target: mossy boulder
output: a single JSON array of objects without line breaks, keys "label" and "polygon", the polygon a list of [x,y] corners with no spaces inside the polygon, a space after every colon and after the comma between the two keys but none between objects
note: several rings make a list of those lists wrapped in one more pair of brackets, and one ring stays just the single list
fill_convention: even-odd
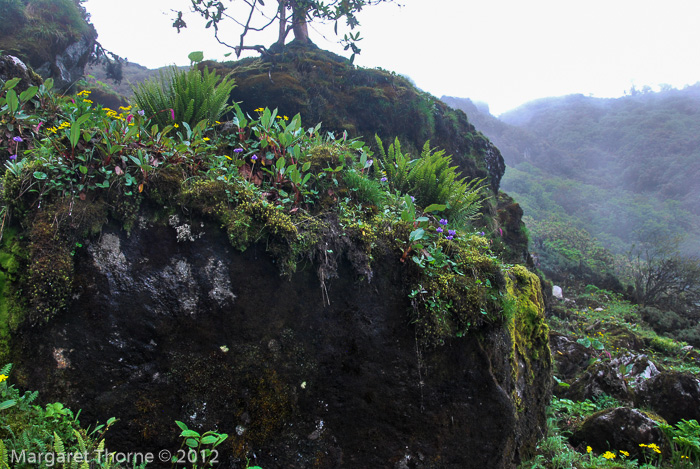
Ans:
[{"label": "mossy boulder", "polygon": [[360,137],[372,145],[375,133],[388,143],[399,137],[404,148],[416,157],[426,141],[430,140],[432,146],[445,150],[468,178],[486,178],[496,193],[506,166],[499,151],[479,132],[470,124],[462,111],[455,111],[435,97],[418,89],[406,78],[383,69],[366,69],[353,66],[348,60],[312,45],[306,46],[292,43],[281,51],[261,58],[225,63],[204,62],[201,66],[217,69],[222,75],[231,72],[237,83],[231,98],[240,103],[243,110],[251,115],[259,107],[279,108],[279,114],[291,116],[300,113],[305,122],[322,122],[324,129],[341,134],[346,131],[350,137]]},{"label": "mossy boulder", "polygon": [[87,14],[84,8],[73,0],[15,0],[3,3],[3,7],[0,11],[0,21],[3,25],[0,35],[0,50],[18,57],[44,78],[53,78],[56,88],[63,89],[73,84],[83,76],[85,66],[94,55],[97,33],[94,28],[87,20]]},{"label": "mossy boulder", "polygon": [[[335,260],[334,275],[321,284],[317,268],[301,269],[282,277],[267,244],[253,243],[243,252],[234,248],[216,213],[196,215],[195,201],[215,206],[216,185],[186,189],[189,212],[177,212],[178,222],[147,204],[140,207],[128,234],[114,219],[106,224],[99,236],[87,236],[72,257],[72,273],[67,306],[46,324],[27,330],[14,341],[13,352],[22,386],[38,389],[43,397],[83,409],[82,419],[102,421],[117,414],[121,420],[110,431],[110,448],[128,450],[164,448],[178,449],[172,422],[177,419],[198,430],[217,428],[232,435],[220,451],[231,467],[243,467],[246,456],[263,467],[287,467],[294,462],[317,467],[387,467],[407,458],[425,467],[509,467],[531,454],[545,427],[551,365],[538,277],[517,265],[505,275],[508,320],[484,322],[462,337],[446,338],[443,346],[423,348],[409,319],[410,303],[406,289],[413,273],[376,233],[371,277],[360,273],[352,251],[326,233],[330,246],[343,254]],[[249,219],[264,226],[273,221],[251,207]],[[269,230],[270,239],[292,237],[291,232]],[[78,232],[91,224],[73,223]],[[473,273],[481,276],[477,261]]]},{"label": "mossy boulder", "polygon": [[627,451],[630,458],[642,460],[647,456],[640,444],[648,445],[653,444],[669,453],[665,436],[654,420],[640,410],[624,407],[618,407],[598,412],[586,419],[579,429],[574,432],[570,438],[571,444],[582,449],[586,446],[591,446],[596,453]]}]

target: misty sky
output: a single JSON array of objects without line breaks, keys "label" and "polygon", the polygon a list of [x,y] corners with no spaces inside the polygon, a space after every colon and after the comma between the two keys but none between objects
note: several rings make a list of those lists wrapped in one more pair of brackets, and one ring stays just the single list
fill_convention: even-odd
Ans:
[{"label": "misty sky", "polygon": [[[439,97],[443,94],[487,102],[495,115],[533,99],[575,93],[604,97],[620,96],[633,85],[637,87],[666,83],[679,87],[700,81],[700,1],[688,0],[398,0],[404,7],[389,4],[366,8],[360,15],[362,52],[355,64],[366,67],[379,67],[411,77],[419,87]],[[190,0],[89,0],[84,5],[91,14],[102,46],[134,62],[152,68],[170,64],[187,65],[189,51],[203,50],[207,59],[224,60],[224,54],[230,50],[218,44],[197,14],[186,18],[189,27],[178,35],[171,23],[175,16],[170,9],[188,9]],[[329,26],[317,25],[309,32],[318,46],[346,56]],[[275,31],[271,28],[270,35],[250,37],[249,44],[271,45],[275,40]],[[232,24],[230,34],[221,35],[235,44],[241,30]],[[234,0],[231,8],[240,8],[242,2]]]}]

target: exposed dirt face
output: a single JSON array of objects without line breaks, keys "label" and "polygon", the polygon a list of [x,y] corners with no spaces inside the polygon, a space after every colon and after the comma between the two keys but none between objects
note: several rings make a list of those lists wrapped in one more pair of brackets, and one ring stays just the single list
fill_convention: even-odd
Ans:
[{"label": "exposed dirt face", "polygon": [[17,371],[27,389],[38,389],[43,401],[61,400],[74,409],[84,409],[80,420],[85,424],[115,416],[121,419],[108,434],[108,448],[123,451],[178,449],[176,419],[199,431],[216,429],[232,436],[221,448],[226,468],[245,461],[245,456],[265,468],[286,467],[511,467],[519,453],[534,445],[543,424],[549,368],[543,363],[524,393],[520,392],[520,413],[516,409],[509,334],[502,329],[483,330],[430,351],[418,351],[398,255],[375,261],[376,269],[371,284],[357,280],[347,261],[339,266],[338,276],[322,288],[313,267],[292,275],[291,281],[281,276],[260,245],[241,253],[232,249],[224,234],[215,226],[194,222],[189,227],[193,240],[180,238],[175,227],[143,223],[128,236],[114,226],[106,227],[101,237],[77,254],[74,300],[68,311],[43,328],[26,329],[21,335]]}]

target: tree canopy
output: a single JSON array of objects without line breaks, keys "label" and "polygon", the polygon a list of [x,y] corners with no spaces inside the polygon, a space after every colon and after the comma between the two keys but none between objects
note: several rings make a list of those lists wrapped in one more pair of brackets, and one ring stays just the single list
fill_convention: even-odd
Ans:
[{"label": "tree canopy", "polygon": [[[352,31],[345,33],[341,42],[346,50],[352,50],[352,58],[361,51],[356,43],[361,40],[359,32],[352,32],[359,24],[356,14],[365,7],[395,0],[275,0],[276,5],[266,5],[264,0],[228,0],[234,5],[226,6],[223,0],[190,0],[193,11],[200,14],[207,21],[206,28],[213,28],[215,37],[218,42],[233,49],[238,57],[243,50],[256,50],[263,54],[267,52],[267,47],[260,45],[246,45],[248,33],[262,31],[277,23],[278,29],[278,38],[274,46],[283,46],[290,32],[294,33],[294,40],[302,44],[310,42],[307,24],[311,21],[334,22],[334,31],[338,35],[338,23],[344,20],[346,25]],[[222,30],[229,32],[229,27],[221,24],[222,22],[233,23],[236,28],[241,28],[237,44],[231,44],[225,35],[221,35]],[[176,11],[177,16],[172,26],[179,30],[188,26],[183,19],[182,11]],[[234,7],[237,13],[229,13]]]}]

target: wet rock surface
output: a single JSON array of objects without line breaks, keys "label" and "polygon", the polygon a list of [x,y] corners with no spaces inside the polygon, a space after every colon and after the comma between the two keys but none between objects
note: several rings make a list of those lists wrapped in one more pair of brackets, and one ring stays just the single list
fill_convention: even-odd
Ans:
[{"label": "wet rock surface", "polygon": [[657,426],[656,422],[639,410],[625,407],[618,407],[599,412],[588,418],[582,425],[570,438],[570,442],[575,446],[582,446],[589,445],[598,453],[623,450],[629,453],[631,458],[643,460],[645,455],[639,445],[653,443],[662,448],[665,442],[664,434]]},{"label": "wet rock surface", "polygon": [[689,420],[694,419],[700,421],[700,380],[691,375],[678,372],[662,372],[641,384],[637,390],[636,405],[650,407],[670,424],[675,424],[682,419]]},{"label": "wet rock surface", "polygon": [[[222,467],[242,467],[246,456],[264,468],[323,467],[386,467],[509,468],[533,448],[544,427],[544,409],[549,397],[549,361],[532,359],[528,373],[513,370],[511,334],[505,327],[485,328],[433,350],[420,350],[407,312],[409,307],[397,255],[377,259],[371,284],[357,279],[348,263],[339,265],[339,275],[322,290],[313,268],[298,272],[289,279],[283,278],[260,245],[241,253],[234,250],[216,226],[192,222],[198,237],[179,237],[175,226],[141,223],[128,235],[115,226],[107,226],[100,237],[76,254],[73,302],[67,312],[54,318],[47,326],[24,329],[18,340],[17,375],[25,388],[38,390],[45,401],[59,400],[82,412],[81,422],[121,418],[108,435],[110,451],[178,450],[176,419],[197,430],[218,430],[231,436],[221,447]],[[525,370],[525,364],[516,353],[516,366]]]}]

